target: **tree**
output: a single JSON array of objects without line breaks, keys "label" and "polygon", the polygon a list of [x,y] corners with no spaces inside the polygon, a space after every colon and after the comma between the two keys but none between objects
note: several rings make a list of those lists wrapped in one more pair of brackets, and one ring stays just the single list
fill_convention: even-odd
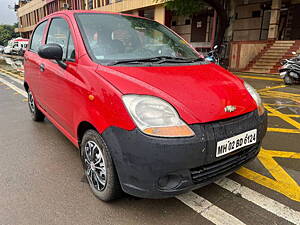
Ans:
[{"label": "tree", "polygon": [[16,24],[12,25],[0,25],[0,45],[2,45],[6,46],[9,40],[10,40],[17,37],[18,36],[14,31],[15,28],[19,26]]},{"label": "tree", "polygon": [[218,34],[216,37],[215,44],[221,45],[223,41],[225,34],[227,28],[229,24],[229,21],[227,13],[223,3],[225,1],[221,0],[159,0],[157,1],[165,2],[167,8],[173,11],[178,15],[182,15],[189,16],[199,13],[202,9],[208,6],[210,6],[215,9],[218,15]]}]

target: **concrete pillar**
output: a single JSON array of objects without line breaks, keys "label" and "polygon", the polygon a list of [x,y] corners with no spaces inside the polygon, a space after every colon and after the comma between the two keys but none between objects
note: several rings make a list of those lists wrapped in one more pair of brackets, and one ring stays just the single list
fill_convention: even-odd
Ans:
[{"label": "concrete pillar", "polygon": [[238,3],[236,0],[230,0],[229,3],[229,18],[231,18],[229,26],[226,30],[225,39],[226,41],[230,41],[233,40],[234,30],[233,32],[235,21],[236,10]]},{"label": "concrete pillar", "polygon": [[282,1],[280,0],[272,0],[271,16],[270,21],[269,27],[268,38],[270,40],[276,40],[278,37],[278,32],[280,16],[280,11],[282,3]]},{"label": "concrete pillar", "polygon": [[83,0],[83,4],[84,4],[82,8],[83,9],[87,10],[88,8],[88,0]]},{"label": "concrete pillar", "polygon": [[155,6],[154,15],[154,20],[162,24],[165,24],[165,7],[162,5],[157,5],[159,6]]}]

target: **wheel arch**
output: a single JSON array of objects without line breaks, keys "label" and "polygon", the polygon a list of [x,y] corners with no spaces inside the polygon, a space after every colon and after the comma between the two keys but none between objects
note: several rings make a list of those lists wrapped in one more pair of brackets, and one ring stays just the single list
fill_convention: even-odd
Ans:
[{"label": "wheel arch", "polygon": [[29,89],[29,86],[27,82],[25,80],[24,82],[24,88],[27,93]]},{"label": "wheel arch", "polygon": [[79,147],[80,145],[85,132],[90,129],[97,131],[99,133],[98,129],[93,125],[89,122],[87,121],[83,121],[81,122],[80,122],[77,128],[77,139]]}]

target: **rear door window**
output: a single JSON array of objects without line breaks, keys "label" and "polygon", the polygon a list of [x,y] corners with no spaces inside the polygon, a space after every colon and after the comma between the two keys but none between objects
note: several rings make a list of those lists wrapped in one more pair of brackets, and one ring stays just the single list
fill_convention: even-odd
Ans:
[{"label": "rear door window", "polygon": [[42,42],[44,30],[46,26],[47,22],[46,24],[47,21],[45,21],[38,25],[38,26],[35,30],[32,36],[30,48],[33,52],[37,52],[39,47],[42,45]]}]

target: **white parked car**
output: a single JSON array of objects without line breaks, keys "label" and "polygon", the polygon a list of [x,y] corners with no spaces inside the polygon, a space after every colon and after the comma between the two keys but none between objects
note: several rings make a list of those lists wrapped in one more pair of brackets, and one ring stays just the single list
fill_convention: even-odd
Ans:
[{"label": "white parked car", "polygon": [[27,47],[28,43],[28,39],[18,38],[17,38],[9,41],[7,46],[5,47],[3,52],[6,54],[10,54],[23,55]]}]

